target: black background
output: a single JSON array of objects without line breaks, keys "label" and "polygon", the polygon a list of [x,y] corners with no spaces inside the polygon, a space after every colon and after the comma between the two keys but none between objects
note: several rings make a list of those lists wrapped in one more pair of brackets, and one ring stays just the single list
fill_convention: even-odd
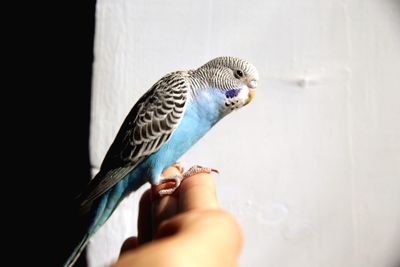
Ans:
[{"label": "black background", "polygon": [[[76,240],[81,224],[76,213],[76,204],[74,200],[90,178],[89,145],[90,106],[95,22],[95,1],[54,1],[46,3],[17,3],[13,6],[3,6],[4,19],[3,44],[5,54],[3,60],[3,101],[2,109],[4,142],[2,151],[3,157],[3,182],[2,191],[3,223],[7,224],[2,242],[10,253],[5,253],[3,260],[11,266],[21,266],[20,262],[26,262],[31,266],[61,266]],[[76,266],[86,266],[83,256]]]}]

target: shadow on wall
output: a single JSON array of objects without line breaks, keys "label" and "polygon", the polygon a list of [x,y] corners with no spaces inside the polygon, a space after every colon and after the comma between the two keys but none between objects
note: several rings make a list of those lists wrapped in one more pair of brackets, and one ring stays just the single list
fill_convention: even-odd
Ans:
[{"label": "shadow on wall", "polygon": [[[400,0],[386,0],[390,3],[389,4],[385,6],[388,10],[384,11],[387,12],[393,13],[389,15],[394,15],[394,16],[397,20],[397,26],[399,30],[400,28]],[[397,267],[399,266],[394,266]]]},{"label": "shadow on wall", "polygon": [[397,9],[397,15],[400,15],[400,0],[391,0],[395,3],[393,4],[396,5]]}]

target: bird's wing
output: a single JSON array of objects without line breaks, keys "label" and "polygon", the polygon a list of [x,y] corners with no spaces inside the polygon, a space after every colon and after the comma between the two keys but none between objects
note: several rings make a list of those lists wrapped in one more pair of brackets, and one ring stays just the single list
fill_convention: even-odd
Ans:
[{"label": "bird's wing", "polygon": [[89,184],[86,191],[80,196],[81,204],[81,211],[87,210],[95,200],[122,179],[133,169],[147,156],[159,150],[161,146],[167,142],[171,135],[182,119],[185,109],[185,105],[189,88],[187,78],[184,72],[175,72],[165,76],[161,79],[148,90],[146,94],[142,96],[129,113],[121,127],[103,162],[99,173]]}]

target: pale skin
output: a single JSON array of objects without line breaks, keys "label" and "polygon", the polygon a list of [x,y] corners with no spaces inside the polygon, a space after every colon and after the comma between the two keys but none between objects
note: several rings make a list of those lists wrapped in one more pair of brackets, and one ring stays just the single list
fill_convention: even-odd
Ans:
[{"label": "pale skin", "polygon": [[[234,218],[220,208],[216,196],[215,187],[210,174],[200,173],[185,179],[175,194],[169,196],[157,197],[149,190],[143,195],[139,205],[138,236],[127,239],[122,248],[120,257],[113,267],[191,267],[218,267],[223,266],[232,267],[236,266],[242,243],[242,236],[239,226]],[[176,168],[171,167],[162,174],[166,176],[180,174]]]}]

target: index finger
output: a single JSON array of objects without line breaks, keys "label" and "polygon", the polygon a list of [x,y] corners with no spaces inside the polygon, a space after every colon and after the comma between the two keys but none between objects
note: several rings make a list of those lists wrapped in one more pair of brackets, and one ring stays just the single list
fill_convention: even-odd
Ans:
[{"label": "index finger", "polygon": [[216,192],[214,183],[210,174],[205,173],[201,173],[193,176],[189,177],[182,181],[179,192],[179,207],[180,211],[188,211],[196,209],[218,209],[219,207],[216,196]]}]

